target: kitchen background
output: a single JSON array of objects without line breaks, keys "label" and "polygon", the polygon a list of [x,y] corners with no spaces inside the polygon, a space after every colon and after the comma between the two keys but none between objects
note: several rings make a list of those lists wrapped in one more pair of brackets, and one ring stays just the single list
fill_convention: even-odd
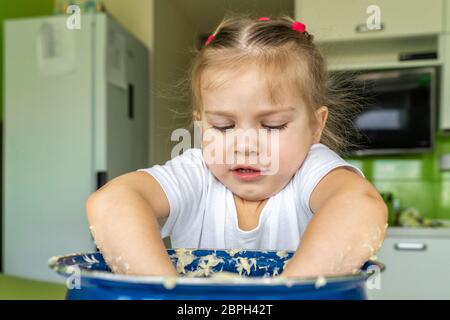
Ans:
[{"label": "kitchen background", "polygon": [[[435,108],[432,114],[434,122],[433,148],[424,151],[348,156],[348,160],[360,167],[366,176],[384,196],[390,207],[390,225],[388,238],[378,257],[387,267],[382,279],[383,289],[371,292],[370,296],[374,298],[450,298],[450,279],[443,269],[450,260],[450,230],[445,227],[450,219],[450,167],[447,163],[450,152],[450,6],[449,0],[434,0],[426,2],[418,0],[342,0],[336,1],[314,0],[215,0],[106,0],[88,4],[93,1],[71,1],[83,7],[82,17],[90,12],[106,12],[116,24],[148,50],[148,66],[145,70],[148,80],[146,103],[145,123],[141,128],[148,128],[145,140],[147,152],[139,161],[129,159],[131,166],[138,167],[142,160],[147,166],[168,161],[174,143],[169,140],[172,130],[187,125],[187,105],[185,97],[174,94],[186,73],[191,57],[187,50],[200,44],[227,12],[247,12],[257,17],[287,14],[305,22],[326,54],[332,71],[395,70],[420,67],[435,68],[437,72]],[[28,262],[26,256],[36,251],[33,234],[26,234],[39,217],[18,209],[13,202],[27,201],[13,192],[19,192],[20,186],[12,185],[13,176],[8,174],[8,162],[15,173],[21,170],[16,153],[3,144],[2,149],[3,168],[2,173],[2,244],[0,269],[5,275],[0,280],[0,298],[22,297],[37,298],[62,298],[63,286],[48,282],[62,282],[46,268],[46,261],[37,263],[35,273],[20,265]],[[8,51],[6,37],[5,25],[8,21],[50,16],[62,17],[69,1],[49,0],[0,1],[0,92],[0,118],[3,129],[2,141],[14,145],[22,140],[14,137],[15,130],[7,123],[21,123],[24,109],[16,113],[12,107],[16,101],[7,98],[4,90],[27,95],[26,87],[15,90],[6,81],[17,84],[20,79],[6,76],[6,67],[16,65],[12,48],[7,59],[4,54]],[[40,236],[64,223],[75,223],[83,240],[81,250],[89,250],[87,228],[84,220],[84,202],[62,199],[55,211],[68,207],[81,218],[70,217],[58,218],[55,224],[41,224]],[[113,154],[105,153],[103,166],[89,168],[90,177],[86,188],[76,197],[83,199],[105,181],[127,171],[125,166],[111,168]],[[365,22],[368,16],[366,8],[374,4],[380,6],[383,30],[376,32],[357,32],[355,27]],[[74,240],[76,233],[71,233],[68,240],[48,237],[47,242],[62,242],[61,246],[42,251],[41,257],[73,252],[81,242]],[[434,52],[436,56],[417,60],[399,61],[398,55],[405,52],[410,53]],[[46,204],[30,202],[26,210],[40,210],[39,205],[49,208]],[[41,147],[32,152],[45,152],[50,142],[40,140]],[[42,173],[50,178],[47,186],[51,189],[51,177],[57,173],[51,171]],[[129,105],[130,85],[126,84],[127,101]],[[106,82],[121,82],[110,75]],[[107,136],[119,144],[117,137]],[[30,59],[37,53],[29,52]],[[20,247],[23,255],[18,258]],[[45,107],[35,104],[33,108]],[[35,182],[29,177],[31,186]],[[101,66],[103,61],[95,60]]]}]

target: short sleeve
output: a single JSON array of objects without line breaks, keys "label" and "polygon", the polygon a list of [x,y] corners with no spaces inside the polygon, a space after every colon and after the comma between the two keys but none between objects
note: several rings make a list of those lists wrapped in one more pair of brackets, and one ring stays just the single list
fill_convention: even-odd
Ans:
[{"label": "short sleeve", "polygon": [[335,152],[322,144],[318,143],[313,145],[304,161],[299,169],[293,177],[293,182],[295,193],[299,195],[299,204],[305,212],[312,216],[313,213],[309,205],[310,198],[313,191],[318,184],[329,172],[338,167],[347,167],[355,172],[364,178],[365,177],[362,171],[357,167],[347,162]]},{"label": "short sleeve", "polygon": [[169,202],[169,214],[166,220],[162,222],[161,233],[162,238],[170,236],[175,226],[186,221],[191,221],[192,215],[199,211],[198,209],[206,183],[206,172],[207,168],[200,149],[188,149],[182,154],[168,161],[163,165],[156,165],[150,168],[136,170],[146,172],[150,174],[157,180],[164,192]]}]

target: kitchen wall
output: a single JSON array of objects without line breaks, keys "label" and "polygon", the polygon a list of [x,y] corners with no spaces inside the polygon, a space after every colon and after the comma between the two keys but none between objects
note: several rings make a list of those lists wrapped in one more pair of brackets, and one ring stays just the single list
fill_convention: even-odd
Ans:
[{"label": "kitchen wall", "polygon": [[189,117],[188,102],[182,95],[183,89],[177,86],[186,75],[185,73],[190,63],[192,56],[189,52],[196,42],[196,35],[198,34],[195,29],[196,23],[188,18],[175,1],[155,0],[155,31],[154,36],[155,46],[154,59],[153,63],[156,81],[153,85],[155,97],[154,140],[157,147],[153,156],[154,163],[163,163],[170,158],[173,143],[171,143],[171,134],[174,129],[182,127],[186,127]]},{"label": "kitchen wall", "polygon": [[173,129],[186,126],[188,113],[185,100],[180,95],[181,90],[177,90],[177,83],[184,77],[191,58],[187,52],[195,42],[195,23],[189,20],[175,1],[159,0],[134,0],[130,1],[116,0],[104,0],[108,12],[118,20],[121,24],[145,43],[150,49],[150,89],[151,94],[150,119],[150,153],[150,164],[165,163],[170,157],[172,145],[170,139]]},{"label": "kitchen wall", "polygon": [[362,169],[367,178],[371,181],[380,192],[392,192],[396,198],[398,198],[402,207],[416,207],[424,217],[438,219],[450,219],[450,171],[440,171],[439,164],[440,156],[450,152],[450,135],[438,132],[435,142],[435,147],[432,153],[409,155],[383,156],[367,156],[347,158],[353,163]]}]

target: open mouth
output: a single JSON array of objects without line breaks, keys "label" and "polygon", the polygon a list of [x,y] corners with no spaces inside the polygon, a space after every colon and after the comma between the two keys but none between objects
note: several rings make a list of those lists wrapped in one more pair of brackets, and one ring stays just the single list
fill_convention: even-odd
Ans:
[{"label": "open mouth", "polygon": [[260,172],[262,171],[256,168],[250,167],[239,166],[241,167],[236,167],[231,170],[234,171],[241,173],[255,173]]},{"label": "open mouth", "polygon": [[253,180],[258,179],[262,176],[261,171],[262,170],[253,167],[241,166],[236,166],[231,170],[234,176],[239,179],[242,180],[249,181]]},{"label": "open mouth", "polygon": [[241,173],[247,173],[260,172],[259,170],[245,169],[240,169],[242,168],[234,170],[237,171]]}]

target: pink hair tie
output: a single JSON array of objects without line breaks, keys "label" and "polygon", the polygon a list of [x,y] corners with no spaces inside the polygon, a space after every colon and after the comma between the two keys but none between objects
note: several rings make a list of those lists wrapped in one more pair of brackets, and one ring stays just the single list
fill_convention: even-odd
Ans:
[{"label": "pink hair tie", "polygon": [[210,43],[215,37],[214,33],[213,35],[212,33],[208,38],[206,42],[205,43],[206,46],[210,44]]},{"label": "pink hair tie", "polygon": [[265,16],[261,17],[257,20],[262,21],[268,21],[271,19],[268,17],[263,17]]},{"label": "pink hair tie", "polygon": [[306,25],[298,21],[294,21],[291,25],[291,29],[298,32],[303,33],[306,31]]}]

